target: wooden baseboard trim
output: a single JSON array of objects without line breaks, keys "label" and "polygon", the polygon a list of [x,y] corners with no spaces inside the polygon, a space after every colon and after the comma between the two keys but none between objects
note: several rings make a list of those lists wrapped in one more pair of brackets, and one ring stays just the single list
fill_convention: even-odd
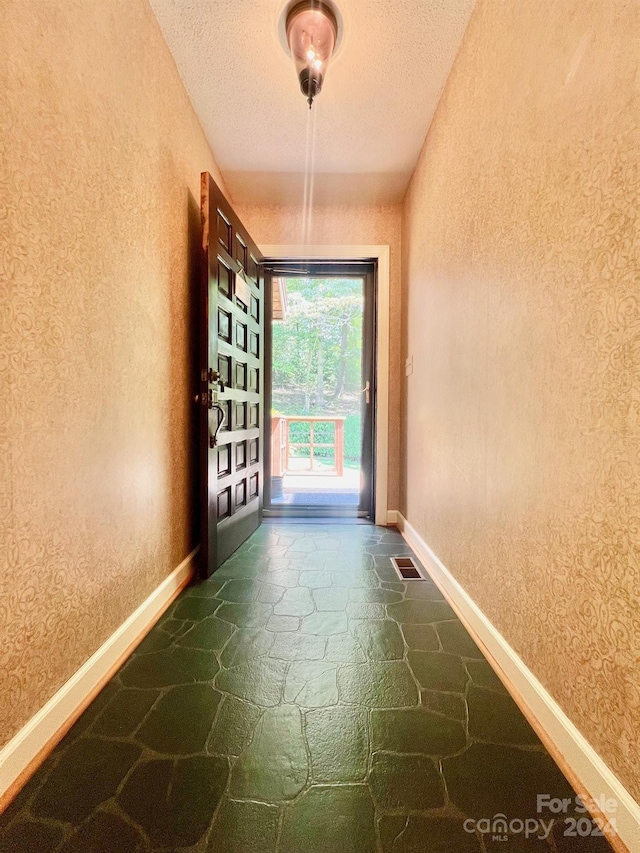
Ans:
[{"label": "wooden baseboard trim", "polygon": [[397,526],[399,518],[399,512],[396,510],[387,510],[387,526]]},{"label": "wooden baseboard trim", "polygon": [[3,811],[137,646],[193,576],[193,560],[199,548],[195,548],[176,568],[30,720],[0,751],[0,813]]},{"label": "wooden baseboard trim", "polygon": [[404,537],[467,629],[562,771],[576,791],[592,801],[598,803],[613,799],[617,805],[612,827],[606,814],[596,808],[590,811],[601,828],[609,828],[608,839],[613,849],[619,853],[638,853],[640,849],[640,806],[557,703],[446,567],[441,562],[417,531],[399,512],[397,524]]}]

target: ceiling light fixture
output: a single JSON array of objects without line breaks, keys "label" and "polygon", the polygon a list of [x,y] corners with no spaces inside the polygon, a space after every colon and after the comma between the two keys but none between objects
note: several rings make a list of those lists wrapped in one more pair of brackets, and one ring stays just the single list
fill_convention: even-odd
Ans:
[{"label": "ceiling light fixture", "polygon": [[302,0],[290,8],[286,18],[286,34],[287,42],[293,58],[298,76],[301,90],[311,107],[314,99],[321,91],[327,67],[335,48],[338,35],[338,23],[333,10],[329,4],[323,0]]}]

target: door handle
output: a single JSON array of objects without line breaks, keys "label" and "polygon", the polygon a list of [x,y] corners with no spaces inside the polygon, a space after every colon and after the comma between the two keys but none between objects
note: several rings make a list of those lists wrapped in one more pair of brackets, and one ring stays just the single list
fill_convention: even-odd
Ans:
[{"label": "door handle", "polygon": [[363,388],[361,393],[365,393],[365,401],[368,406],[370,403],[370,382],[371,381],[367,380],[364,388]]},{"label": "door handle", "polygon": [[222,407],[218,402],[209,407],[215,409],[217,413],[217,424],[213,435],[210,435],[209,440],[209,446],[211,450],[216,447],[220,430],[225,420],[225,414]]}]

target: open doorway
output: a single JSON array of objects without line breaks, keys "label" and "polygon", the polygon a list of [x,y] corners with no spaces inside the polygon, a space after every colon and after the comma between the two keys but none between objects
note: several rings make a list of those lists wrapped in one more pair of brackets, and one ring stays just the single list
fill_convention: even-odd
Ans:
[{"label": "open doorway", "polygon": [[271,290],[272,320],[267,338],[266,381],[268,421],[265,432],[269,437],[265,510],[271,515],[346,515],[373,518],[373,491],[375,410],[375,266],[373,262],[296,262],[284,260],[269,264]]}]

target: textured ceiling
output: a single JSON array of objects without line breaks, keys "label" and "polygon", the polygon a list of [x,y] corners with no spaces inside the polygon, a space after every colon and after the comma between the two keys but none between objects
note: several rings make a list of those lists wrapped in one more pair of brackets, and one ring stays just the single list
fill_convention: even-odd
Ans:
[{"label": "textured ceiling", "polygon": [[337,3],[344,20],[344,35],[338,53],[328,70],[325,85],[310,114],[299,88],[292,60],[285,53],[279,40],[278,21],[285,4],[280,0],[150,0],[234,200],[246,203],[301,203],[307,154],[307,134],[315,136],[313,200],[317,203],[383,203],[402,198],[476,0],[341,0]]}]

